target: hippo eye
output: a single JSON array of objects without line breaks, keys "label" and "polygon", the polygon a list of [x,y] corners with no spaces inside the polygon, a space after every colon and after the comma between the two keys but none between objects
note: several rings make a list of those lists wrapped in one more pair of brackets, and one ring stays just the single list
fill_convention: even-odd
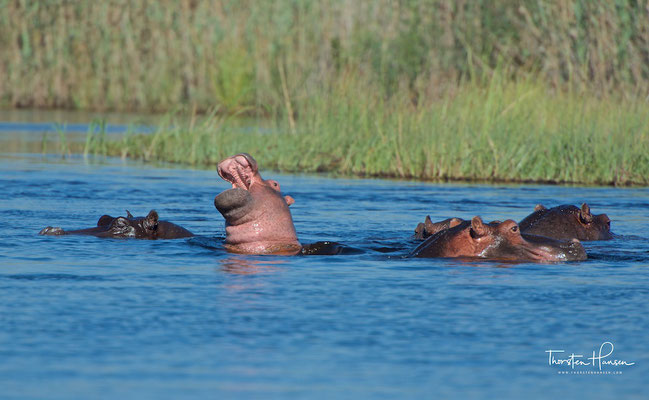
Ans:
[{"label": "hippo eye", "polygon": [[122,217],[118,217],[118,218],[114,220],[114,224],[119,227],[122,227],[127,225],[127,221]]}]

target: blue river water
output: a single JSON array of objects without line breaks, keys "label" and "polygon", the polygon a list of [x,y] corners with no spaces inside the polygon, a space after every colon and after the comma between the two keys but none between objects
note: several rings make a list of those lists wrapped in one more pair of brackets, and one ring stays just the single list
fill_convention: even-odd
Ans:
[{"label": "blue river water", "polygon": [[[196,170],[109,159],[3,153],[0,160],[0,399],[141,398],[314,398],[318,399],[409,398],[646,398],[646,378],[649,374],[649,241],[646,228],[649,217],[649,189],[641,188],[517,185],[439,184],[391,180],[335,179],[314,175],[285,175],[263,170],[263,177],[276,179],[297,202],[291,207],[300,242],[337,241],[362,251],[334,256],[251,256],[228,254],[223,249],[224,221],[213,205],[213,197],[230,186],[212,170]],[[555,264],[472,262],[444,259],[407,259],[402,256],[417,244],[410,239],[416,224],[429,214],[434,220],[454,216],[521,220],[538,202],[548,206],[589,203],[594,213],[608,213],[617,236],[613,241],[585,243],[588,261]],[[156,208],[161,218],[182,225],[196,234],[195,238],[161,241],[102,239],[82,236],[40,237],[38,231],[48,225],[72,229],[91,227],[102,214],[125,215],[126,208],[138,216]],[[576,366],[550,365],[548,350],[565,350],[554,358],[566,359],[573,353],[582,361],[609,349],[608,341],[614,346],[613,354],[603,360],[622,360],[631,365]]]}]

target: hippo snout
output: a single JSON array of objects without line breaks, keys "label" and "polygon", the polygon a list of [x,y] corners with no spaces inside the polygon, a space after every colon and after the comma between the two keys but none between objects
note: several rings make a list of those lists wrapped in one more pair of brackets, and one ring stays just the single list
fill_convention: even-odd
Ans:
[{"label": "hippo snout", "polygon": [[234,188],[225,191],[216,196],[214,200],[214,204],[217,209],[230,224],[234,224],[252,214],[254,209],[254,200],[251,194],[246,189]]},{"label": "hippo snout", "polygon": [[58,227],[54,227],[48,226],[40,231],[38,235],[45,235],[52,236],[63,235],[66,233],[65,232],[62,228]]}]

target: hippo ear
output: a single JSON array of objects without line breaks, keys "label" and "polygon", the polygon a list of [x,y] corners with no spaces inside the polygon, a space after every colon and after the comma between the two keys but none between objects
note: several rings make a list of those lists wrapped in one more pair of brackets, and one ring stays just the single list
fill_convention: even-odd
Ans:
[{"label": "hippo ear", "polygon": [[427,215],[425,219],[424,226],[424,230],[428,233],[433,232],[434,228],[433,223],[429,215]]},{"label": "hippo ear", "polygon": [[102,215],[99,219],[97,223],[97,226],[103,226],[108,225],[112,222],[114,218],[109,215]]},{"label": "hippo ear", "polygon": [[425,227],[424,223],[418,223],[417,227],[415,228],[415,232],[414,234],[416,238],[422,238],[424,237]]},{"label": "hippo ear", "polygon": [[579,212],[579,217],[581,222],[585,224],[589,224],[593,221],[593,217],[590,211],[590,209],[587,203],[583,203]]},{"label": "hippo ear", "polygon": [[471,223],[471,228],[470,232],[472,237],[474,238],[478,238],[483,236],[487,233],[487,229],[484,224],[482,220],[479,216],[476,216],[472,218]]},{"label": "hippo ear", "polygon": [[146,218],[145,217],[144,226],[145,228],[150,230],[154,230],[157,228],[158,222],[159,217],[157,212],[155,210],[151,210],[148,214]]},{"label": "hippo ear", "polygon": [[534,209],[535,212],[538,211],[546,210],[547,208],[541,204],[537,204]]}]

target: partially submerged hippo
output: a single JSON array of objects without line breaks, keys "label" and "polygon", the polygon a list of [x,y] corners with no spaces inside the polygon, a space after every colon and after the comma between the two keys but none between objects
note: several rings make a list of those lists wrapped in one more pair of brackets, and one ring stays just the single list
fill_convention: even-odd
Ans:
[{"label": "partially submerged hippo", "polygon": [[158,213],[152,209],[146,217],[133,217],[127,209],[127,217],[112,217],[108,215],[103,215],[98,221],[96,227],[78,230],[64,231],[62,228],[49,226],[40,231],[39,235],[62,235],[73,234],[90,235],[98,237],[119,238],[158,239],[172,239],[190,237],[194,235],[191,232],[184,228],[170,222],[159,220]]},{"label": "partially submerged hippo", "polygon": [[264,180],[259,173],[257,163],[251,155],[242,153],[222,160],[217,167],[219,176],[232,184],[232,188],[225,191],[216,196],[214,200],[215,206],[225,219],[226,229],[225,249],[231,252],[249,254],[298,254],[302,248],[297,237],[289,207],[295,201],[289,196],[281,196],[279,183],[273,180]]},{"label": "partially submerged hippo", "polygon": [[438,232],[423,242],[410,253],[410,257],[471,257],[500,260],[553,262],[560,261],[585,260],[586,256],[585,250],[578,240],[560,241],[544,237],[532,235],[521,235],[518,224],[512,220],[501,222],[496,221],[486,225],[480,217],[476,216],[470,221],[464,221],[453,227]]},{"label": "partially submerged hippo", "polygon": [[610,228],[610,218],[605,214],[593,215],[590,210],[588,204],[584,203],[581,208],[571,205],[562,205],[548,209],[542,205],[537,205],[534,212],[525,218],[519,223],[521,231],[524,233],[544,236],[556,239],[561,239],[565,240],[574,238],[585,241],[602,240],[608,240],[613,238]]}]

